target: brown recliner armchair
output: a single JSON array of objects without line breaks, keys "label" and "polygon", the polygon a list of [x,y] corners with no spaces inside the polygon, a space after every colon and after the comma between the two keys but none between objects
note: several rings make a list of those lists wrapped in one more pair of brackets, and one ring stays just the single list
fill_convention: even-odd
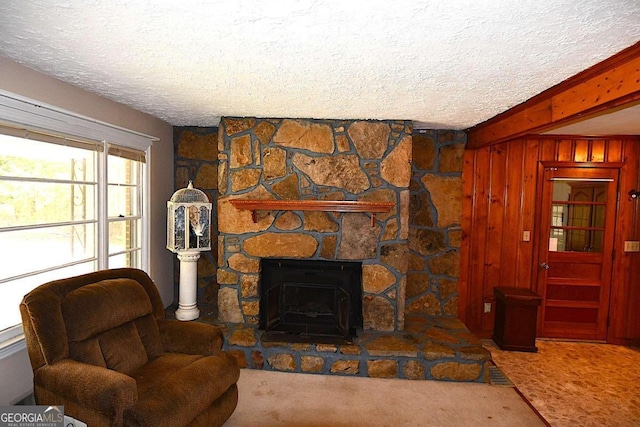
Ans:
[{"label": "brown recliner armchair", "polygon": [[64,405],[65,413],[86,423],[91,427],[108,426],[221,426],[236,408],[238,396],[236,383],[239,377],[239,368],[234,358],[222,351],[223,337],[221,330],[213,325],[165,319],[164,309],[156,286],[147,274],[141,270],[126,268],[100,271],[44,284],[25,296],[20,307],[27,347],[34,374],[34,393],[37,404]]}]

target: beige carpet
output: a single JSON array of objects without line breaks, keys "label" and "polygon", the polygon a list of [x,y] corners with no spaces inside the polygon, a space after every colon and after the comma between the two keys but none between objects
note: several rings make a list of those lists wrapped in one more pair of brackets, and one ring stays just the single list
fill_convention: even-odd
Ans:
[{"label": "beige carpet", "polygon": [[524,427],[546,425],[517,393],[514,388],[472,383],[465,384],[435,381],[419,381],[289,373],[242,369],[239,382],[239,402],[236,410],[224,427],[262,426],[329,427],[386,426],[390,427],[409,426],[512,426]]}]

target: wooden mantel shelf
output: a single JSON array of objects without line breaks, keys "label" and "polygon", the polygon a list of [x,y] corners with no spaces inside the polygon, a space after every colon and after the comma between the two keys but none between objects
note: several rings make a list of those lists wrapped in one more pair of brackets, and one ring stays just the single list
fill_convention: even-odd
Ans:
[{"label": "wooden mantel shelf", "polygon": [[383,213],[388,212],[395,206],[394,202],[343,201],[315,200],[258,200],[234,199],[229,202],[238,209],[248,210],[252,210],[252,219],[256,222],[255,210],[284,210],[345,212],[368,212],[372,214],[372,226],[374,225],[375,217],[375,213]]}]

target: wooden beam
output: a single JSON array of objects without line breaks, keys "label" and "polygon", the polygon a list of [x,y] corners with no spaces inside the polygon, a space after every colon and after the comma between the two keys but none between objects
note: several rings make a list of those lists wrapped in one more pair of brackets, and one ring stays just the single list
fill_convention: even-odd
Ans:
[{"label": "wooden beam", "polygon": [[628,48],[545,91],[517,106],[467,130],[467,149],[474,149],[500,143],[532,133],[539,133],[551,127],[605,111],[609,109],[632,103],[640,99],[640,41]]}]

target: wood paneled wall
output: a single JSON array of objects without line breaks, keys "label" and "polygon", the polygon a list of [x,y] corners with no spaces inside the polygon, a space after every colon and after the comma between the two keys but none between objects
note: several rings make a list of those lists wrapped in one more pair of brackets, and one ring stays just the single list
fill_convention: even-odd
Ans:
[{"label": "wood paneled wall", "polygon": [[[537,267],[536,229],[538,210],[538,177],[542,171],[541,161],[578,162],[619,162],[625,165],[621,168],[619,205],[616,225],[615,252],[610,318],[611,324],[608,342],[640,342],[640,254],[623,253],[624,240],[640,240],[639,202],[630,200],[627,192],[640,187],[640,138],[634,137],[583,138],[550,135],[546,136],[532,136],[465,152],[463,175],[463,206],[459,316],[471,330],[484,337],[490,336],[493,329],[495,307],[493,288],[497,286],[512,286],[536,290]],[[531,241],[523,241],[523,231],[531,231]],[[484,303],[492,303],[492,311],[484,314]]]}]

